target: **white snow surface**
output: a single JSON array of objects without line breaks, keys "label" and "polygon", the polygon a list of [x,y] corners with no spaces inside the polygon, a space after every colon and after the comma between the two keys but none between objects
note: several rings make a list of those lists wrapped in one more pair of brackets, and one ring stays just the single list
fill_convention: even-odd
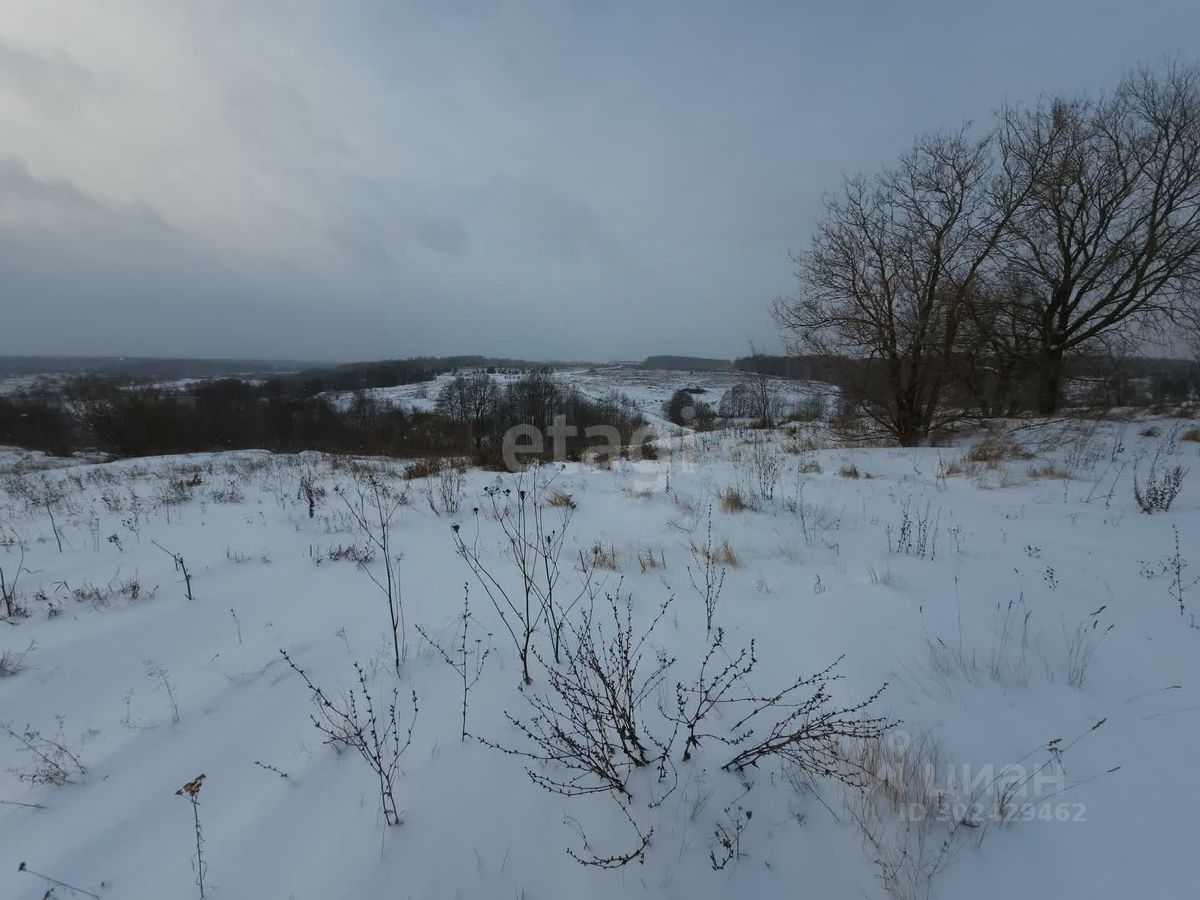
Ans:
[{"label": "white snow surface", "polygon": [[[0,733],[0,898],[41,898],[50,885],[18,864],[108,900],[197,897],[192,808],[175,790],[204,772],[199,802],[207,896],[226,898],[888,897],[878,864],[924,836],[935,850],[950,825],[909,828],[885,812],[884,847],[872,846],[854,820],[855,791],[823,778],[798,788],[772,760],[736,776],[720,769],[739,749],[708,739],[687,763],[677,738],[665,781],[650,767],[631,776],[629,812],[651,839],[643,859],[613,870],[582,866],[566,853],[612,855],[633,846],[631,827],[609,796],[562,797],[537,787],[524,769],[562,779],[563,771],[459,737],[461,682],[413,626],[453,644],[466,583],[474,614],[495,647],[468,704],[470,733],[515,751],[530,746],[505,717],[530,718],[508,633],[451,541],[454,523],[510,588],[516,577],[481,489],[515,487],[512,475],[468,471],[458,512],[434,511],[418,478],[393,523],[409,653],[398,677],[389,667],[386,601],[367,574],[350,562],[314,562],[332,546],[361,541],[333,488],[353,488],[344,460],[247,452],[16,471],[0,477],[0,562],[10,586],[25,547],[17,590],[30,615],[0,623],[0,646],[19,671],[0,677],[0,722],[61,741],[87,770],[61,785],[28,783],[37,760],[9,735]],[[676,681],[693,682],[706,647],[704,609],[688,578],[708,529],[733,551],[716,615],[730,656],[754,639],[758,660],[747,689],[768,694],[841,658],[834,702],[852,704],[889,685],[867,712],[896,719],[892,740],[932,736],[956,776],[1011,764],[1065,774],[1022,792],[1017,820],[1001,824],[980,813],[938,875],[903,897],[1104,898],[1197,896],[1195,799],[1200,795],[1200,635],[1190,616],[1200,605],[1200,488],[1189,482],[1170,511],[1146,516],[1134,505],[1132,475],[1145,479],[1152,454],[1194,468],[1199,444],[1178,439],[1185,424],[1158,421],[1159,434],[1140,435],[1145,424],[1074,422],[1015,430],[1034,458],[1005,460],[962,476],[943,472],[964,448],[838,448],[818,434],[741,431],[703,436],[668,459],[543,470],[576,505],[564,552],[564,585],[579,577],[565,560],[601,544],[617,557],[603,589],[632,595],[635,624],[643,628],[668,596],[675,600],[648,640],[647,669],[658,650],[677,661],[641,716],[648,732],[670,735],[656,706],[672,707]],[[384,827],[373,775],[353,751],[335,752],[311,724],[308,690],[279,656],[283,648],[333,697],[353,685],[358,660],[378,696],[399,689],[402,728],[415,690],[420,709],[395,792],[403,824]],[[713,871],[714,831],[737,806],[752,811],[733,862]],[[930,522],[925,554],[898,552],[904,510]],[[1175,550],[1185,557],[1183,613],[1162,564]],[[1081,685],[1070,681],[1071,642],[1093,648]],[[783,466],[770,498],[758,489],[768,454]],[[324,491],[310,519],[299,481],[308,473]],[[718,497],[734,486],[755,508],[729,512]],[[171,557],[152,542],[184,557],[195,594],[191,602]],[[398,486],[404,464],[371,462]],[[637,556],[653,551],[666,566],[642,570]],[[718,734],[734,723],[732,710],[708,723]],[[548,691],[546,673],[535,663],[533,692]],[[964,798],[941,769],[936,785]],[[1036,476],[1051,462],[1065,478]]]}]

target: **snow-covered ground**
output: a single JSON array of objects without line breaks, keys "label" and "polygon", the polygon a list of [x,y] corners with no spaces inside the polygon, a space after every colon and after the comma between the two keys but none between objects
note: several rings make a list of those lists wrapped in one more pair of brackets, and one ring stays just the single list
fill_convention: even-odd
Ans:
[{"label": "snow-covered ground", "polygon": [[[964,460],[962,448],[842,449],[815,433],[737,431],[681,440],[658,460],[542,470],[548,524],[575,507],[566,530],[559,598],[580,593],[579,558],[594,562],[595,609],[612,632],[605,594],[631,598],[633,630],[640,634],[673,596],[642,650],[639,674],[675,660],[638,712],[649,755],[671,736],[677,683],[693,685],[709,645],[702,597],[705,547],[726,571],[712,623],[725,631],[708,676],[754,641],[755,667],[727,696],[769,696],[840,659],[830,704],[853,704],[888,686],[862,713],[896,722],[867,764],[867,792],[803,773],[771,756],[737,774],[721,768],[809,697],[802,690],[739,728],[745,704],[717,704],[689,761],[677,733],[667,762],[631,773],[624,814],[610,793],[571,797],[543,790],[526,774],[563,782],[571,770],[513,755],[534,748],[505,715],[531,723],[530,697],[552,698],[550,640],[539,626],[532,686],[522,689],[513,639],[455,544],[456,533],[510,593],[520,585],[492,507],[517,504],[513,477],[471,470],[463,479],[402,479],[403,464],[239,453],[83,465],[0,476],[0,560],[7,587],[29,614],[1,623],[0,732],[0,897],[197,897],[193,808],[176,790],[203,772],[198,808],[207,895],[230,898],[889,897],[1184,897],[1197,895],[1195,802],[1200,793],[1200,636],[1191,615],[1200,605],[1200,489],[1188,482],[1170,511],[1146,516],[1134,505],[1133,473],[1144,483],[1150,464],[1195,466],[1198,446],[1175,424],[1070,422],[1015,430],[1031,459],[1009,450]],[[400,736],[420,708],[394,786],[401,825],[385,828],[376,777],[353,748],[336,752],[313,725],[309,692],[280,649],[340,706],[360,663],[379,713],[396,688]],[[344,505],[373,473],[406,497],[391,526],[407,650],[399,676],[392,669],[383,562],[336,559],[367,539]],[[455,655],[465,584],[471,588],[470,666],[490,643],[461,741],[462,679],[417,631],[417,625]],[[641,859],[610,871],[576,862],[636,848],[636,828],[650,839]],[[853,760],[865,747],[849,740],[838,749]],[[656,380],[646,403],[674,388]]]}]

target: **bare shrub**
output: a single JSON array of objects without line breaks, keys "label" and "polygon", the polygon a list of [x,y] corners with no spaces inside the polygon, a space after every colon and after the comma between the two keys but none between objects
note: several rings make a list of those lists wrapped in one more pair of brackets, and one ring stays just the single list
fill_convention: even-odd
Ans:
[{"label": "bare shrub", "polygon": [[721,871],[742,857],[741,844],[742,835],[751,822],[753,813],[737,804],[723,809],[724,820],[718,822],[714,829],[713,838],[714,845],[709,854],[710,864],[714,871]]},{"label": "bare shrub", "polygon": [[529,689],[522,693],[534,713],[527,721],[505,712],[505,716],[530,743],[528,748],[510,749],[485,740],[487,745],[540,763],[553,764],[566,771],[561,777],[527,767],[531,781],[549,791],[569,796],[609,792],[631,800],[628,782],[632,770],[644,768],[667,754],[670,746],[643,728],[642,707],[662,683],[673,661],[660,654],[644,667],[648,639],[672,602],[668,597],[644,631],[635,632],[632,619],[632,594],[620,599],[619,594],[606,594],[608,610],[603,622],[585,608],[568,628],[561,665],[544,664],[549,692],[543,695]]},{"label": "bare shrub", "polygon": [[353,493],[343,490],[340,485],[334,489],[351,518],[369,545],[379,552],[383,565],[383,578],[378,577],[366,560],[357,560],[360,570],[366,573],[386,598],[389,616],[389,635],[392,645],[394,670],[399,673],[407,654],[407,639],[401,590],[396,567],[399,559],[393,548],[391,530],[394,518],[399,509],[408,502],[407,488],[396,490],[377,473],[372,471],[362,476],[356,476],[352,482]]},{"label": "bare shrub", "polygon": [[1178,465],[1163,469],[1159,469],[1156,464],[1152,464],[1144,484],[1140,484],[1135,470],[1133,478],[1133,486],[1135,501],[1142,512],[1148,514],[1168,511],[1181,490],[1188,470]]},{"label": "bare shrub", "polygon": [[[711,506],[708,511],[704,543],[698,546],[693,542],[690,547],[695,565],[687,568],[690,581],[694,589],[703,602],[705,611],[706,634],[712,634],[713,621],[726,575],[726,569],[721,560],[721,548],[713,548]],[[723,554],[726,560],[733,556],[732,551],[725,541]]]},{"label": "bare shrub", "polygon": [[491,651],[491,634],[487,634],[488,644],[484,646],[482,637],[471,637],[470,633],[474,619],[470,611],[469,600],[469,586],[464,584],[464,600],[456,646],[449,650],[431,636],[419,624],[415,627],[421,635],[451,668],[460,676],[462,684],[461,711],[461,732],[460,741],[465,742],[468,735],[467,718],[470,690],[479,682],[487,658]]},{"label": "bare shrub", "polygon": [[803,482],[798,486],[796,497],[788,497],[785,501],[786,510],[799,519],[802,535],[806,544],[814,544],[825,531],[839,529],[842,517],[828,500],[818,504],[805,498]]},{"label": "bare shrub", "polygon": [[27,653],[5,650],[0,655],[0,677],[6,677],[15,676],[25,669],[25,660]]},{"label": "bare shrub", "polygon": [[[708,716],[722,707],[742,701],[744,697],[731,694],[753,670],[756,663],[753,641],[733,658],[725,657],[725,665],[718,659],[714,665],[714,657],[724,653],[724,631],[719,627],[701,663],[698,678],[694,684],[676,683],[674,712],[663,711],[664,717],[686,731],[682,760],[691,760],[693,748],[700,748],[702,741],[710,738],[728,745],[735,745],[749,733],[723,735],[700,730]],[[715,672],[709,669],[718,666]]]},{"label": "bare shrub", "polygon": [[783,458],[780,453],[762,444],[751,453],[751,467],[755,477],[755,481],[760,499],[765,502],[773,501],[777,485],[783,469]]},{"label": "bare shrub", "polygon": [[828,667],[812,675],[799,677],[790,685],[774,695],[745,697],[740,701],[752,705],[751,711],[731,726],[730,731],[736,734],[752,723],[763,713],[783,708],[791,711],[773,724],[765,737],[749,734],[742,740],[753,741],[722,766],[727,771],[741,771],[748,767],[756,767],[764,759],[777,758],[801,772],[814,777],[827,777],[848,784],[861,784],[861,775],[855,767],[847,767],[840,751],[841,743],[848,740],[867,740],[881,736],[890,724],[886,718],[862,716],[862,712],[879,697],[887,687],[886,683],[864,700],[855,704],[840,706],[834,704],[829,684],[841,678],[833,672],[841,661],[841,656]]},{"label": "bare shrub", "polygon": [[373,697],[365,672],[358,663],[354,663],[357,684],[335,703],[284,651],[280,650],[283,659],[304,681],[310,692],[315,712],[310,717],[315,727],[336,750],[347,748],[354,750],[376,776],[381,807],[387,826],[401,825],[401,819],[396,805],[395,792],[401,758],[410,746],[418,712],[417,695],[412,691],[413,716],[405,732],[400,731],[397,719],[398,688],[392,687],[390,699]]},{"label": "bare shrub", "polygon": [[144,663],[146,667],[146,677],[158,683],[167,698],[171,713],[171,722],[177,725],[180,721],[180,713],[173,683],[170,678],[169,672],[163,664],[147,659]]},{"label": "bare shrub", "polygon": [[425,479],[424,487],[428,504],[433,514],[455,515],[461,506],[465,481],[465,460],[451,459],[445,461],[438,471]]},{"label": "bare shrub", "polygon": [[515,478],[515,490],[494,485],[484,489],[490,516],[500,526],[507,557],[514,567],[518,581],[516,588],[510,587],[502,572],[489,568],[481,555],[478,527],[473,542],[469,545],[463,540],[459,525],[451,526],[456,550],[468,565],[495,608],[518,653],[524,682],[531,684],[530,661],[533,636],[542,626],[546,627],[555,661],[560,660],[567,616],[590,590],[593,570],[601,566],[596,559],[589,562],[581,552],[581,587],[572,596],[559,589],[562,573],[560,561],[574,511],[574,506],[558,508],[556,523],[548,520],[543,498],[550,488],[550,482],[535,469],[529,481],[522,475]]},{"label": "bare shrub", "polygon": [[912,500],[907,498],[902,506],[900,523],[894,528],[889,524],[885,529],[890,552],[932,560],[936,559],[936,549],[940,518],[940,510],[932,512],[928,501],[922,511],[919,507],[914,511]]},{"label": "bare shrub", "polygon": [[838,472],[838,475],[843,478],[854,479],[858,479],[862,477],[862,474],[854,462],[841,467]]},{"label": "bare shrub", "polygon": [[0,726],[18,745],[20,749],[28,755],[29,761],[25,767],[13,770],[20,780],[36,785],[62,785],[86,777],[87,771],[77,755],[66,747],[62,734],[64,719],[58,717],[58,733],[54,738],[46,737],[42,732],[27,725],[19,732],[6,723]]},{"label": "bare shrub", "polygon": [[0,566],[0,599],[4,606],[4,617],[10,620],[24,616],[29,613],[17,594],[17,588],[20,577],[24,569],[24,560],[25,556],[24,545],[14,539],[20,553],[17,564],[13,570],[11,578],[7,578],[4,566]]},{"label": "bare shrub", "polygon": [[1185,600],[1188,592],[1200,582],[1200,576],[1192,577],[1187,571],[1190,564],[1181,552],[1178,527],[1173,525],[1173,550],[1156,563],[1141,561],[1141,575],[1149,581],[1165,575],[1169,576],[1168,595],[1179,605],[1180,615],[1184,616],[1186,605]]}]

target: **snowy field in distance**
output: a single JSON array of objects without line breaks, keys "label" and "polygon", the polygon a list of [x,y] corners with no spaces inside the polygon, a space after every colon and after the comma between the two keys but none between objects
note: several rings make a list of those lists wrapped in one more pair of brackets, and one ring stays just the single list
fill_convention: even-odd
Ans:
[{"label": "snowy field in distance", "polygon": [[[746,382],[745,373],[704,371],[691,372],[640,368],[626,365],[606,365],[574,369],[558,369],[552,374],[565,385],[573,386],[587,396],[600,400],[617,396],[627,399],[645,417],[665,430],[673,430],[663,417],[663,406],[677,389],[693,389],[697,398],[716,408],[723,394],[735,385]],[[366,394],[382,402],[422,410],[432,410],[442,386],[456,375],[447,372],[430,381],[392,387],[367,389]],[[786,411],[812,400],[822,400],[828,413],[832,411],[838,392],[836,387],[825,383],[770,378],[771,390]],[[492,376],[502,385],[522,377],[518,374],[499,373]],[[348,403],[350,396],[347,391],[329,394],[337,403]]]}]

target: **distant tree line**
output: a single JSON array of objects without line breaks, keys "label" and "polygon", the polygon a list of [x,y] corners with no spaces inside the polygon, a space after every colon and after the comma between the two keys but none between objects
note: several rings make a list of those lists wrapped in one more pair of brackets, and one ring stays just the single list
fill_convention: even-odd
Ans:
[{"label": "distant tree line", "polygon": [[1104,96],[1048,97],[1030,109],[1002,108],[988,132],[975,136],[969,128],[919,137],[900,159],[873,177],[855,176],[827,201],[808,250],[795,256],[800,292],[774,305],[775,318],[798,351],[855,358],[863,362],[843,370],[858,410],[901,444],[914,444],[965,413],[964,399],[993,414],[1028,409],[1051,415],[1060,407],[1073,356],[1119,356],[1163,332],[1194,328],[1200,268],[1200,68],[1170,61],[1156,68],[1140,67]]},{"label": "distant tree line", "polygon": [[616,395],[600,400],[586,396],[555,378],[548,369],[540,369],[503,384],[486,372],[458,375],[443,384],[436,401],[436,411],[446,419],[463,427],[468,435],[474,455],[482,462],[496,461],[504,435],[519,424],[529,426],[544,434],[550,434],[556,420],[572,427],[572,433],[563,435],[562,440],[568,456],[576,457],[590,446],[587,430],[599,426],[612,426],[626,439],[647,424],[645,420],[630,402]]},{"label": "distant tree line", "polygon": [[[508,428],[525,422],[546,429],[558,415],[581,429],[579,438],[566,440],[567,455],[579,455],[587,446],[581,431],[588,425],[609,424],[628,437],[645,423],[626,403],[592,400],[557,382],[547,371],[523,374],[501,387],[487,372],[449,379],[434,412],[381,403],[363,388],[331,397],[323,392],[327,385],[343,384],[339,375],[315,377],[307,373],[258,381],[216,379],[181,388],[132,385],[97,377],[74,379],[61,387],[0,397],[0,443],[62,455],[91,450],[120,457],[241,449],[264,449],[282,453],[306,450],[405,457],[473,456],[484,465],[501,465],[501,438]],[[368,366],[358,384],[368,384],[378,373]],[[414,375],[416,370],[401,366],[391,374]],[[483,396],[466,404],[475,389]]]}]

